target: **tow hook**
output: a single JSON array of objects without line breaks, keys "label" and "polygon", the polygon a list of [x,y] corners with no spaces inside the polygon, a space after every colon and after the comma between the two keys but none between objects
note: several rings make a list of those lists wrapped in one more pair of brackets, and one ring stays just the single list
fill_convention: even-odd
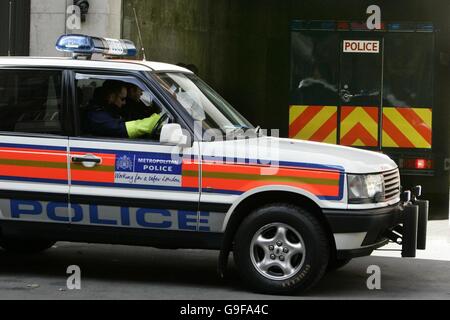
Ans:
[{"label": "tow hook", "polygon": [[414,190],[414,195],[413,204],[419,207],[418,225],[417,244],[417,249],[422,250],[426,249],[427,228],[429,213],[429,200],[422,200],[418,199],[422,194],[422,186],[416,186]]},{"label": "tow hook", "polygon": [[402,243],[402,257],[406,258],[412,258],[416,257],[418,227],[419,207],[411,202],[411,191],[405,191],[402,196],[403,208],[404,209],[403,214],[402,220],[403,224]]},{"label": "tow hook", "polygon": [[393,229],[387,232],[386,237],[397,244],[402,246],[402,257],[407,258],[415,258],[417,249],[422,250],[426,250],[426,242],[429,206],[429,201],[417,199],[422,195],[422,186],[416,186],[413,191],[404,191],[401,196],[402,206],[402,218],[400,224]]}]

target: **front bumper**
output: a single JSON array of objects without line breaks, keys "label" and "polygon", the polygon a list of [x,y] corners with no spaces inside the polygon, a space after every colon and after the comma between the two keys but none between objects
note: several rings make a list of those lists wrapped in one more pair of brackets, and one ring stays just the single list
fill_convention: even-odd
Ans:
[{"label": "front bumper", "polygon": [[415,252],[416,248],[425,249],[425,241],[426,234],[428,211],[428,205],[422,206],[408,202],[382,208],[363,210],[332,210],[324,209],[323,211],[328,221],[335,238],[336,248],[336,254],[338,259],[345,259],[370,255],[375,250],[389,243],[390,240],[402,245],[402,257],[415,257]]},{"label": "front bumper", "polygon": [[[385,235],[388,230],[391,230],[401,223],[402,213],[402,206],[399,204],[394,206],[365,210],[323,210],[336,240],[337,258],[342,259],[371,255],[372,251],[387,244],[389,240]],[[361,238],[355,237],[353,243],[346,243],[345,245],[337,239],[358,234],[365,234],[361,243]]]}]

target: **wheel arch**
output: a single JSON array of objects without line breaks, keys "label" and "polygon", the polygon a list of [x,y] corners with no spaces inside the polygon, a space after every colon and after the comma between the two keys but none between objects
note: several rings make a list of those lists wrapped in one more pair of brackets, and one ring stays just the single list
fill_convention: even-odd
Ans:
[{"label": "wheel arch", "polygon": [[223,230],[224,235],[219,262],[219,271],[223,276],[223,271],[226,265],[229,253],[232,251],[233,240],[241,222],[255,209],[271,203],[286,203],[296,205],[309,211],[315,215],[319,220],[326,232],[331,250],[331,258],[336,257],[336,245],[332,230],[319,204],[319,199],[313,195],[295,188],[264,189],[255,190],[239,198],[229,210],[223,224]]},{"label": "wheel arch", "polygon": [[[230,223],[235,217],[237,213],[239,214],[244,208],[255,208],[260,207],[261,200],[265,204],[273,202],[274,201],[266,201],[265,195],[269,197],[267,199],[273,200],[272,199],[271,195],[280,195],[285,196],[289,195],[289,199],[303,199],[305,203],[308,202],[313,206],[317,208],[321,211],[319,204],[321,200],[311,193],[300,189],[288,186],[272,186],[268,187],[262,187],[250,190],[240,196],[229,209],[224,220],[222,227],[222,232],[225,233]],[[280,202],[279,200],[274,202]],[[252,205],[256,203],[258,205]]]}]

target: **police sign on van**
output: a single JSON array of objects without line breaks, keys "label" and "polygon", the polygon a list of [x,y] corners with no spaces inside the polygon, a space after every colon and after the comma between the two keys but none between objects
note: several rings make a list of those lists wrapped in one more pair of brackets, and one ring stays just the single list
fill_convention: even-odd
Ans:
[{"label": "police sign on van", "polygon": [[162,63],[112,58],[136,55],[137,50],[131,42],[68,34],[58,40],[57,49],[72,54],[73,58],[0,58],[0,214],[0,246],[5,250],[23,253],[34,253],[49,249],[57,241],[142,245],[164,248],[194,248],[220,251],[219,272],[223,275],[229,254],[233,253],[238,270],[250,288],[264,293],[291,294],[311,289],[328,270],[341,267],[353,258],[367,255],[391,241],[402,243],[403,256],[414,257],[417,244],[417,234],[426,229],[426,221],[416,216],[426,214],[427,206],[416,204],[420,195],[416,192],[412,199],[402,194],[398,166],[383,154],[340,146],[272,137],[255,127],[195,74],[182,67]]},{"label": "police sign on van", "polygon": [[343,45],[343,52],[346,53],[379,53],[380,51],[380,42],[378,41],[358,40],[344,40]]}]

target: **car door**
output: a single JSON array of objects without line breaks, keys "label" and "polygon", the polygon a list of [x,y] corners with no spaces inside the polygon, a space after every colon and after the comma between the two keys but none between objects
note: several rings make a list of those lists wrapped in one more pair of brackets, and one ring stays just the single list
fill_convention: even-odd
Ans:
[{"label": "car door", "polygon": [[384,43],[383,38],[379,35],[360,33],[353,33],[347,32],[342,34],[341,38],[342,52],[340,56],[340,135],[339,140],[341,145],[379,149],[381,138],[381,123],[380,119],[382,100],[382,72]]},{"label": "car door", "polygon": [[[0,223],[4,234],[38,224],[64,228],[69,223],[68,202],[68,137],[64,123],[66,107],[63,95],[64,79],[62,70],[30,69],[0,69],[0,78],[0,148]],[[38,232],[36,228],[32,228],[33,232]]]},{"label": "car door", "polygon": [[[186,148],[162,144],[157,140],[148,137],[140,139],[116,138],[98,135],[98,130],[93,134],[86,117],[92,110],[92,100],[99,95],[106,82],[119,81],[130,86],[138,86],[142,92],[141,101],[146,101],[149,107],[164,111],[165,107],[156,96],[141,79],[134,75],[108,73],[80,72],[73,73],[73,81],[76,88],[76,98],[74,102],[75,117],[78,121],[78,133],[69,139],[70,156],[70,206],[74,213],[71,223],[73,229],[89,231],[95,230],[96,236],[101,237],[101,241],[124,243],[130,234],[138,235],[149,234],[153,231],[184,231],[193,232],[198,231],[198,209],[199,199],[198,164],[190,161],[196,157],[198,150],[196,144]],[[139,242],[138,236],[129,240],[134,243]],[[149,232],[141,233],[142,229]],[[119,233],[121,239],[116,238]]]}]

